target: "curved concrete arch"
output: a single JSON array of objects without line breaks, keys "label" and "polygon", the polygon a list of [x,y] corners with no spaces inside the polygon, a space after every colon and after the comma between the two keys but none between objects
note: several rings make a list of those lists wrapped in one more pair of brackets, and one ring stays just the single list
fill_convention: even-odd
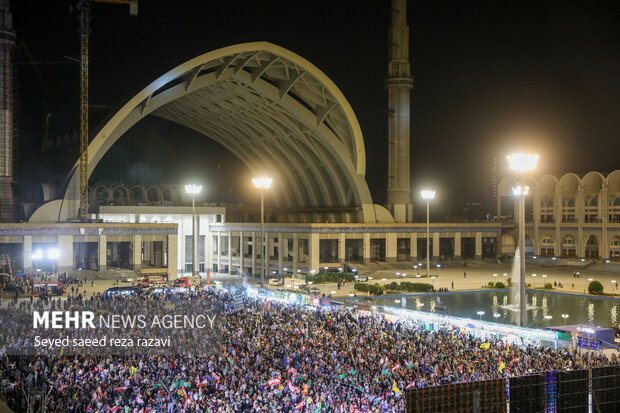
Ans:
[{"label": "curved concrete arch", "polygon": [[584,176],[581,181],[585,193],[591,194],[597,194],[602,191],[606,180],[604,176],[600,173],[596,171],[591,171]]},{"label": "curved concrete arch", "polygon": [[541,176],[538,180],[538,186],[539,190],[543,196],[550,196],[548,195],[554,196],[558,186],[559,182],[557,178],[553,175],[547,174],[548,175]]},{"label": "curved concrete arch", "polygon": [[563,194],[570,193],[577,193],[578,189],[582,182],[578,175],[574,173],[567,173],[561,177],[558,183],[558,188]]},{"label": "curved concrete arch", "polygon": [[[231,150],[254,172],[271,172],[281,179],[281,188],[272,192],[277,205],[292,207],[318,206],[361,208],[361,221],[376,223],[377,219],[365,176],[366,159],[362,133],[352,108],[336,85],[314,65],[291,51],[267,42],[255,42],[235,45],[212,51],[185,62],[158,78],[123,106],[92,140],[89,146],[89,176],[110,147],[132,126],[149,114],[168,119],[200,132]],[[79,175],[76,161],[57,219],[63,221],[76,218],[79,205]],[[251,114],[252,119],[260,118],[262,126],[248,127],[249,121],[239,122],[245,114]],[[236,136],[225,132],[231,125],[235,126]]]},{"label": "curved concrete arch", "polygon": [[620,170],[615,170],[608,175],[606,181],[609,191],[615,194],[620,194]]}]

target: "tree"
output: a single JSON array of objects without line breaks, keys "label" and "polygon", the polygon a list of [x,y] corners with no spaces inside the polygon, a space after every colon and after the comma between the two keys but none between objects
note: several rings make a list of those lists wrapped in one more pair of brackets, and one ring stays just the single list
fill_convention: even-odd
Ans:
[{"label": "tree", "polygon": [[603,285],[598,281],[594,280],[589,283],[588,290],[588,292],[592,294],[602,294],[603,292]]}]

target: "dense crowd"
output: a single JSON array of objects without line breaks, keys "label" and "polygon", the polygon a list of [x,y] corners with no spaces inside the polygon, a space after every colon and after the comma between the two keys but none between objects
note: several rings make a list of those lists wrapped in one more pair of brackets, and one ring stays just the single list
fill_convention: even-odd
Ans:
[{"label": "dense crowd", "polygon": [[[0,397],[18,412],[26,408],[24,395],[38,389],[47,394],[46,405],[49,412],[286,412],[405,412],[404,391],[409,388],[513,376],[547,370],[569,370],[618,363],[614,356],[610,361],[603,355],[520,345],[508,345],[500,339],[480,339],[466,332],[446,327],[433,332],[411,322],[391,322],[377,314],[363,314],[355,311],[327,309],[246,298],[242,310],[221,312],[212,333],[218,337],[218,345],[209,350],[173,349],[165,353],[121,354],[55,353],[33,356],[18,356],[14,351],[30,344],[33,337],[21,338],[8,328],[18,314],[30,314],[34,309],[67,307],[97,308],[103,305],[99,295],[61,303],[57,300],[10,304],[0,321]],[[186,296],[138,298],[113,301],[115,308],[124,311],[138,307],[161,309],[167,306],[201,306],[231,308],[233,297],[228,293],[213,291]]]}]

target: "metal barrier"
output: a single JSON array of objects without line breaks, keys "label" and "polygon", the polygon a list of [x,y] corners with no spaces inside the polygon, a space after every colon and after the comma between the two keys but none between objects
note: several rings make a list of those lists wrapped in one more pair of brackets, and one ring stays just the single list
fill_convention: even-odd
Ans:
[{"label": "metal barrier", "polygon": [[615,365],[574,371],[550,371],[506,379],[500,379],[418,388],[407,390],[407,411],[413,413],[449,412],[462,413],[496,412],[525,413],[563,413],[592,412],[597,413],[620,412],[620,366]]},{"label": "metal barrier", "polygon": [[597,413],[616,412],[620,412],[620,366],[615,366],[601,367],[592,369],[591,380],[592,398],[593,412]]},{"label": "metal barrier", "polygon": [[454,412],[463,413],[486,412],[506,412],[506,388],[505,379],[489,380],[431,387],[425,387],[408,390],[407,397],[408,412],[422,413],[439,412]]}]

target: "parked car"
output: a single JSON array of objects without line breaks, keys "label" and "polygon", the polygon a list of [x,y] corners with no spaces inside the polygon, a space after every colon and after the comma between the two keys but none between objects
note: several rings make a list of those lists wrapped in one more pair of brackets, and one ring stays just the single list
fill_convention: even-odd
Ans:
[{"label": "parked car", "polygon": [[355,281],[358,282],[364,282],[368,281],[368,276],[366,275],[356,275],[355,277]]},{"label": "parked car", "polygon": [[133,278],[128,276],[124,276],[121,278],[121,282],[132,283],[134,282]]}]

